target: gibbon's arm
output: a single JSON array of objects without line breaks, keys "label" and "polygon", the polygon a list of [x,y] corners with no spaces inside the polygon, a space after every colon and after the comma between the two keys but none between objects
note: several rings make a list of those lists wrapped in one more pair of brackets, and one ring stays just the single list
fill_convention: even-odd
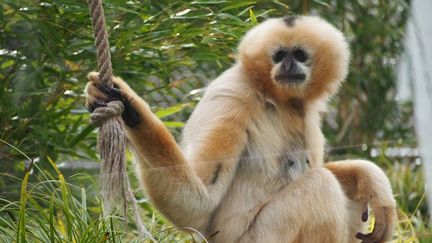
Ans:
[{"label": "gibbon's arm", "polygon": [[396,209],[396,203],[392,191],[390,182],[384,172],[377,166],[371,162],[360,160],[347,160],[334,162],[324,164],[324,166],[332,172],[341,184],[345,192],[350,199],[359,202],[363,205],[363,213],[362,217],[363,221],[367,221],[368,206],[369,202],[375,217],[375,224],[373,232],[369,234],[365,234],[359,233],[358,238],[368,242],[382,242],[391,239],[395,222],[397,218]]},{"label": "gibbon's arm", "polygon": [[245,144],[247,137],[244,127],[247,114],[238,108],[244,106],[241,101],[225,96],[205,95],[198,108],[203,114],[195,115],[196,127],[192,127],[194,136],[185,145],[186,157],[183,153],[173,137],[163,124],[152,112],[147,103],[143,100],[122,80],[115,77],[113,81],[118,90],[100,86],[96,73],[90,73],[89,77],[90,81],[86,88],[87,98],[87,105],[91,110],[98,106],[102,101],[109,101],[117,98],[123,101],[125,110],[122,116],[125,122],[127,135],[138,158],[138,175],[149,196],[160,211],[177,226],[201,228],[208,222],[211,213],[217,207],[232,179],[238,159]]}]

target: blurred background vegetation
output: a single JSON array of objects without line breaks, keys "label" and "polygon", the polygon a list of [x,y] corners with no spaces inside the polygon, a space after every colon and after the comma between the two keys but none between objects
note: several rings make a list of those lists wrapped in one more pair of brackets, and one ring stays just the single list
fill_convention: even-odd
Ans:
[{"label": "blurred background vegetation", "polygon": [[[349,75],[339,94],[332,100],[322,126],[328,141],[327,160],[346,158],[363,158],[372,160],[385,169],[391,180],[399,207],[399,222],[394,238],[396,242],[432,242],[431,226],[427,224],[430,216],[426,208],[424,178],[421,168],[422,162],[418,156],[412,116],[412,103],[397,100],[396,79],[396,68],[403,50],[405,27],[410,7],[410,0],[376,1],[306,0],[280,1],[275,0],[241,1],[210,0],[202,1],[137,1],[105,0],[104,5],[110,37],[114,74],[122,77],[148,102],[174,134],[178,137],[184,123],[200,98],[206,84],[235,62],[235,48],[243,34],[255,24],[268,18],[296,14],[313,14],[321,16],[342,30],[351,44],[352,58]],[[86,74],[97,67],[89,12],[84,0],[1,0],[0,23],[0,241],[63,241],[90,242],[110,240],[139,241],[136,227],[131,223],[124,226],[121,216],[102,216],[97,186],[98,158],[96,151],[96,128],[89,124],[88,114],[84,108],[83,88],[86,82]],[[177,231],[151,207],[133,179],[134,186],[145,224],[158,241],[190,241],[197,237]],[[34,164],[28,177],[24,177],[28,164]],[[129,161],[129,170],[133,178],[133,162]],[[49,163],[49,156],[57,163]]]}]

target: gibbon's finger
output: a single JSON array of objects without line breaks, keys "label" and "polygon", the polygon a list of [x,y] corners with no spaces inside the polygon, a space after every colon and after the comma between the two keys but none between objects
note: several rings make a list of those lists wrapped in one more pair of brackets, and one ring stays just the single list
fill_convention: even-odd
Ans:
[{"label": "gibbon's finger", "polygon": [[356,238],[362,240],[362,243],[381,243],[385,242],[386,234],[386,228],[387,228],[385,224],[378,224],[380,225],[375,225],[373,232],[366,234],[364,234],[360,232],[356,234]]},{"label": "gibbon's finger", "polygon": [[376,242],[371,239],[371,237],[372,233],[366,234],[360,233],[362,232],[358,232],[355,237],[360,240],[361,240],[361,243],[374,243]]},{"label": "gibbon's finger", "polygon": [[120,90],[118,85],[115,83],[113,83],[114,88],[105,83],[100,82],[99,77],[99,73],[95,72],[92,72],[88,74],[88,79],[90,80],[86,88],[86,93],[91,94],[94,96],[107,96],[109,101],[107,102],[121,99],[122,95],[122,91]]},{"label": "gibbon's finger", "polygon": [[114,101],[108,103],[103,106],[96,109],[95,109],[94,113],[97,114],[102,114],[106,116],[112,116],[120,114],[124,108],[124,106],[121,101]]},{"label": "gibbon's finger", "polygon": [[107,97],[108,98],[108,102],[117,100],[121,100],[123,99],[123,95],[120,89],[119,89],[115,87],[111,87],[107,84],[103,83],[99,84],[97,86],[100,92],[104,93]]},{"label": "gibbon's finger", "polygon": [[98,84],[92,83],[93,82],[88,82],[85,89],[86,103],[89,104],[93,103],[95,99],[96,100],[99,100],[104,101],[107,99],[107,95],[98,88]]},{"label": "gibbon's finger", "polygon": [[91,113],[93,113],[95,110],[96,109],[100,107],[105,107],[106,105],[106,103],[101,100],[97,99],[91,102],[87,105],[86,106],[87,110]]},{"label": "gibbon's finger", "polygon": [[90,116],[91,123],[97,126],[103,123],[103,122],[111,117],[121,114],[124,108],[123,104],[119,101],[114,101],[116,102],[111,102],[106,105],[108,106],[96,108],[92,114]]},{"label": "gibbon's finger", "polygon": [[363,204],[362,213],[362,221],[365,222],[368,220],[368,212],[369,212],[368,208],[368,204],[366,203]]},{"label": "gibbon's finger", "polygon": [[88,78],[90,82],[99,83],[100,83],[99,74],[98,72],[91,72],[87,75],[87,79]]},{"label": "gibbon's finger", "polygon": [[[376,215],[376,219],[373,231],[371,233],[365,234],[364,234],[360,232],[356,234],[356,238],[361,239],[363,243],[376,243],[385,242],[386,238],[390,237],[389,234],[388,229],[389,231],[387,219],[379,216],[377,217]],[[382,209],[383,213],[384,216],[385,214],[386,209]]]}]

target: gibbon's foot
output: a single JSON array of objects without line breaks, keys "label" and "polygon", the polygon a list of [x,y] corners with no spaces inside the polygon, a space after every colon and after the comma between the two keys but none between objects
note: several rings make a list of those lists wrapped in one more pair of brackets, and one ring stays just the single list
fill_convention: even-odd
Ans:
[{"label": "gibbon's foot", "polygon": [[124,109],[122,114],[122,118],[127,126],[132,128],[137,126],[141,120],[139,115],[137,111],[133,106],[123,91],[119,87],[121,86],[116,82],[120,82],[117,78],[113,78],[114,87],[111,87],[107,84],[101,83],[98,77],[98,73],[93,72],[88,75],[89,81],[85,90],[86,96],[86,107],[90,112],[94,113],[98,108],[102,108],[97,112],[98,114],[94,117],[100,117],[111,116],[113,111],[111,107],[107,107],[107,103],[114,101],[119,101],[123,103]]}]

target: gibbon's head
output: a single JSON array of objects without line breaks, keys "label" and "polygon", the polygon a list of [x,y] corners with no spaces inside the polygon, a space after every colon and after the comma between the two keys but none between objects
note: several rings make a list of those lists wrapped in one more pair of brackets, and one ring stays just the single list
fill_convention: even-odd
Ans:
[{"label": "gibbon's head", "polygon": [[270,19],[256,26],[247,33],[239,45],[239,60],[249,78],[264,93],[279,101],[285,101],[291,98],[302,98],[307,99],[326,98],[336,92],[337,88],[346,76],[349,62],[349,47],[342,33],[330,24],[319,17],[307,16],[289,16],[284,18]]}]

